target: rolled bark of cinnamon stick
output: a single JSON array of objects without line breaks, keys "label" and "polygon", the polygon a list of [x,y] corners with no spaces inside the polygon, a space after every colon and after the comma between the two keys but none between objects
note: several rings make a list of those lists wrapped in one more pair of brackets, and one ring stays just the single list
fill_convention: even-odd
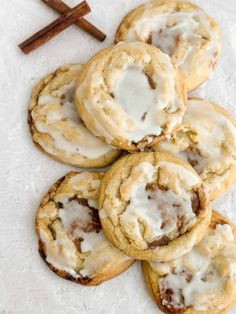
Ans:
[{"label": "rolled bark of cinnamon stick", "polygon": [[41,46],[54,37],[71,25],[75,23],[78,19],[91,11],[89,6],[86,1],[83,1],[72,9],[38,32],[22,43],[19,46],[22,51],[27,54],[34,50],[35,49]]},{"label": "rolled bark of cinnamon stick", "polygon": [[[81,29],[82,29],[101,42],[105,40],[106,36],[104,33],[91,23],[82,17],[74,23],[76,25]],[[61,14],[65,14],[67,12],[71,9],[67,4],[60,0],[42,0],[42,2],[46,4],[49,7],[53,9],[57,12]]]}]

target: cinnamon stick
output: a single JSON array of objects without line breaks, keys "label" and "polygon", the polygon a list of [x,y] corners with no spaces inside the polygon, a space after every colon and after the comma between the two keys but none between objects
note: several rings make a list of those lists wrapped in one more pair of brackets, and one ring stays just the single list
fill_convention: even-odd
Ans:
[{"label": "cinnamon stick", "polygon": [[[106,36],[104,33],[91,23],[82,17],[74,23],[83,30],[88,33],[101,42],[105,40]],[[46,4],[48,6],[53,9],[57,12],[61,14],[63,14],[67,12],[71,9],[67,4],[60,0],[42,0],[42,2]]]},{"label": "cinnamon stick", "polygon": [[22,43],[19,46],[22,51],[27,54],[34,50],[35,49],[41,46],[48,41],[64,30],[71,25],[76,22],[76,20],[83,16],[91,11],[89,6],[86,1],[83,1],[72,9],[38,32]]}]

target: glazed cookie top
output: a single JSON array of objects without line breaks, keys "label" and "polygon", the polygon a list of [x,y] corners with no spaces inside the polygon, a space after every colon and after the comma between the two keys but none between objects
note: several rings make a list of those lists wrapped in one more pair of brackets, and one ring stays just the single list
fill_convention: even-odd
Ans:
[{"label": "glazed cookie top", "polygon": [[121,23],[116,35],[116,42],[125,41],[132,41],[139,40],[153,45],[159,48],[170,56],[175,64],[177,65],[186,78],[186,82],[188,90],[192,90],[206,80],[214,65],[217,59],[220,45],[219,31],[216,22],[210,17],[200,8],[193,3],[176,0],[154,0],[137,8],[128,14]]},{"label": "glazed cookie top", "polygon": [[49,192],[39,207],[36,218],[36,229],[40,240],[39,248],[45,260],[54,271],[64,278],[83,284],[97,284],[111,277],[110,272],[114,276],[129,266],[132,260],[126,256],[112,245],[104,236],[98,215],[98,193],[103,173],[88,172],[84,173],[71,173],[61,180],[56,183]]},{"label": "glazed cookie top", "polygon": [[157,138],[169,135],[173,131],[175,127],[181,123],[183,115],[186,109],[186,94],[182,79],[178,71],[172,64],[169,57],[158,49],[152,46],[139,42],[121,44],[107,48],[99,52],[86,63],[80,73],[75,97],[77,108],[82,118],[87,126],[95,135],[104,139],[107,143],[126,150],[137,150],[153,144]]},{"label": "glazed cookie top", "polygon": [[161,263],[150,263],[150,265],[158,274],[158,288],[162,304],[167,308],[171,310],[178,310],[190,308],[197,312],[210,313],[206,310],[214,309],[213,313],[218,313],[226,307],[228,303],[231,304],[235,297],[236,291],[235,278],[236,280],[236,230],[234,225],[223,220],[213,220],[207,232],[201,242],[196,246],[187,254],[179,258],[169,262]]},{"label": "glazed cookie top", "polygon": [[82,167],[85,166],[90,167],[102,166],[106,165],[117,157],[119,153],[103,142],[99,139],[92,135],[84,125],[77,113],[74,104],[74,96],[76,81],[82,65],[67,65],[57,70],[54,74],[50,74],[36,85],[32,94],[29,112],[30,117],[29,121],[34,141],[47,153],[53,157],[63,162]]},{"label": "glazed cookie top", "polygon": [[129,253],[129,246],[140,252],[149,252],[145,259],[150,259],[159,258],[159,254],[165,259],[173,258],[175,254],[180,255],[189,250],[197,239],[196,235],[191,239],[190,233],[187,241],[169,256],[168,252],[162,256],[161,248],[165,248],[175,240],[181,241],[181,236],[191,231],[210,215],[210,211],[203,186],[201,180],[191,168],[180,162],[171,156],[152,153],[140,153],[125,158],[113,166],[104,179],[101,191],[104,195],[100,196],[100,217],[106,233],[107,229],[105,220],[109,220],[114,229],[114,232],[124,246],[123,250],[133,256],[131,250]]},{"label": "glazed cookie top", "polygon": [[190,163],[194,169],[198,172],[205,184],[211,199],[216,198],[219,194],[223,193],[230,184],[236,180],[236,122],[227,111],[205,99],[190,98],[188,110],[184,117],[182,126],[179,129],[169,140],[162,141],[155,146],[153,150],[164,151],[174,154]]}]

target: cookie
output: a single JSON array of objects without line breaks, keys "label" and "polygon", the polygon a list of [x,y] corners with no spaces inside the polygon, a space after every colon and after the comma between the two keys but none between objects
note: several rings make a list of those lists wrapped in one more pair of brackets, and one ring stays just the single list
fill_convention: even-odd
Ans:
[{"label": "cookie", "polygon": [[58,275],[64,278],[83,285],[97,285],[123,272],[132,264],[134,260],[128,257],[110,243],[104,236],[98,215],[98,193],[103,173],[89,172],[77,173],[71,172],[53,185],[42,201],[37,211],[36,218],[36,229],[39,239],[39,251],[43,259],[52,270]]},{"label": "cookie", "polygon": [[213,211],[212,220],[210,225],[202,241],[197,245],[187,254],[179,258],[169,262],[159,263],[153,263],[143,262],[144,277],[150,292],[158,306],[164,313],[189,314],[218,314],[226,313],[234,305],[236,298],[236,227],[229,221],[218,213]]},{"label": "cookie", "polygon": [[60,68],[54,73],[48,75],[38,83],[36,85],[33,90],[29,107],[29,124],[34,144],[42,151],[54,159],[67,164],[78,167],[102,167],[107,165],[119,156],[120,152],[100,140],[91,134],[85,126],[75,110],[74,101],[74,95],[76,80],[82,65],[67,65]]},{"label": "cookie", "polygon": [[198,173],[205,184],[211,200],[215,199],[229,189],[229,188],[236,180],[236,122],[226,110],[219,106],[212,103],[208,99],[190,98],[188,110],[184,117],[182,126],[179,129],[169,140],[162,141],[153,147],[154,151],[169,152],[189,162]]},{"label": "cookie", "polygon": [[216,22],[199,7],[192,3],[184,1],[174,0],[153,0],[145,4],[140,6],[129,13],[122,21],[117,31],[115,42],[127,41],[126,42],[139,40],[154,45],[170,56],[174,64],[178,66],[185,78],[188,91],[193,90],[207,80],[217,60],[220,47],[220,39],[219,30]]},{"label": "cookie", "polygon": [[99,215],[106,237],[116,246],[128,255],[136,259],[156,261],[167,261],[180,256],[191,250],[193,246],[201,240],[210,222],[211,216],[211,209],[205,188],[200,178],[190,165],[171,155],[150,152],[148,153],[138,153],[125,156],[114,164],[106,174],[102,182],[99,199]]},{"label": "cookie", "polygon": [[79,75],[75,97],[76,106],[79,113],[86,125],[92,133],[108,143],[120,149],[129,150],[140,150],[152,145],[159,140],[174,131],[175,127],[181,123],[187,104],[186,93],[182,78],[177,68],[173,66],[168,56],[155,47],[141,42],[128,43],[121,44],[104,49],[93,56],[83,67]]}]

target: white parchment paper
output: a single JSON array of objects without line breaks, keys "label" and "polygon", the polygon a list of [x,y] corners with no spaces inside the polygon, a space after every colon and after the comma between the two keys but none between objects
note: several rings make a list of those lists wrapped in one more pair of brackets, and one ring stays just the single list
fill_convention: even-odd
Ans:
[{"label": "white parchment paper", "polygon": [[[27,106],[32,86],[39,78],[63,64],[74,62],[82,62],[101,48],[111,44],[117,27],[122,17],[131,9],[144,1],[140,0],[88,0],[93,12],[87,18],[109,35],[103,45],[73,26],[68,29],[44,46],[27,56],[22,54],[17,45],[30,35],[56,18],[57,14],[47,7],[39,0],[1,0],[0,19],[0,133],[0,249],[0,314],[11,314],[59,314],[63,313],[74,314],[144,314],[160,313],[147,292],[143,279],[139,263],[137,263],[125,273],[97,287],[83,287],[64,280],[52,273],[39,257],[34,229],[34,218],[35,210],[44,194],[55,181],[73,168],[53,161],[38,151],[32,144],[27,124]],[[209,81],[193,94],[205,97],[225,107],[236,117],[236,0],[195,0],[201,6],[219,22],[222,35],[222,47],[219,62]],[[236,222],[236,185],[229,192],[215,203],[213,207]],[[77,0],[65,0],[70,6],[77,4]],[[228,313],[236,313],[236,308]]]}]

